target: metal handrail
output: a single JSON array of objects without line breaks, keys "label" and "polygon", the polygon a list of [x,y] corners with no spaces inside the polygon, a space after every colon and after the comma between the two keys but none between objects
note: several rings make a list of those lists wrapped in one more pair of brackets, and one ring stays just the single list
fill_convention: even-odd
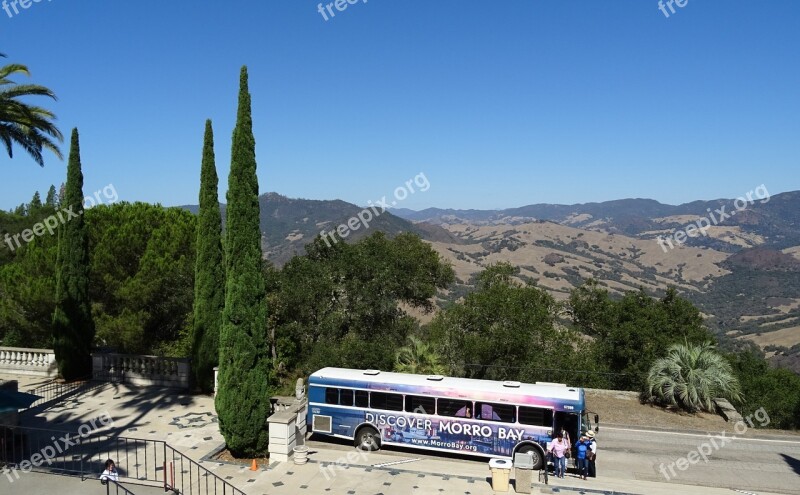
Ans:
[{"label": "metal handrail", "polygon": [[106,485],[106,494],[109,495],[113,494],[118,495],[135,495],[135,493],[129,490],[122,485],[116,481],[109,479],[104,479],[106,480],[101,480],[101,484]]},{"label": "metal handrail", "polygon": [[[176,493],[194,495],[210,494],[208,493],[227,495],[246,495],[246,494],[184,454],[170,446],[166,444],[167,452],[172,458],[169,464],[169,471],[171,483],[164,489],[173,489]],[[179,486],[175,474],[175,467],[179,467]]]}]

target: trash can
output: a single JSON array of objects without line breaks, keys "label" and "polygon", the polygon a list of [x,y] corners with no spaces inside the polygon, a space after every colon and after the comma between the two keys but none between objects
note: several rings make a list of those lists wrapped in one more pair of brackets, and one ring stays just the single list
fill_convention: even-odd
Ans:
[{"label": "trash can", "polygon": [[493,458],[489,462],[489,466],[492,476],[492,489],[497,492],[508,492],[509,488],[509,481],[512,463],[509,459]]},{"label": "trash can", "polygon": [[530,494],[532,485],[533,459],[533,452],[528,452],[526,453],[516,453],[514,457],[515,479],[515,492],[522,494]]}]

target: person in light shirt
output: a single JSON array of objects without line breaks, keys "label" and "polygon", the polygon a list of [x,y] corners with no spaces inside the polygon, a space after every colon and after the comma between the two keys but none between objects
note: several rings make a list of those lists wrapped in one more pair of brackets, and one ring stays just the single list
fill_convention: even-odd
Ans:
[{"label": "person in light shirt", "polygon": [[100,480],[105,484],[109,479],[115,482],[119,482],[119,477],[118,472],[116,469],[114,461],[109,458],[105,463],[105,469],[101,475]]},{"label": "person in light shirt", "polygon": [[590,439],[590,444],[589,448],[590,452],[587,456],[588,462],[588,477],[596,477],[596,467],[595,463],[597,451],[597,444],[595,438],[595,434],[593,430],[588,430],[585,435]]},{"label": "person in light shirt", "polygon": [[566,453],[570,446],[568,442],[564,439],[563,434],[559,432],[556,439],[553,440],[548,447],[548,451],[552,453],[554,461],[556,477],[563,479],[566,471]]}]

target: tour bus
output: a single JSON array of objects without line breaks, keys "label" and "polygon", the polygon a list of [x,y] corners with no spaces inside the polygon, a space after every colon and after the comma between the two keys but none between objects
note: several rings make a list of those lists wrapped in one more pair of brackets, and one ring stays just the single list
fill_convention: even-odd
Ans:
[{"label": "tour bus", "polygon": [[312,433],[353,440],[356,446],[366,450],[377,450],[384,444],[446,452],[455,452],[480,456],[513,458],[514,454],[532,452],[535,470],[542,468],[547,445],[561,428],[565,429],[573,446],[581,434],[592,428],[585,406],[584,389],[551,383],[526,384],[514,381],[497,381],[352,369],[324,368],[310,375],[308,386],[308,420]]}]

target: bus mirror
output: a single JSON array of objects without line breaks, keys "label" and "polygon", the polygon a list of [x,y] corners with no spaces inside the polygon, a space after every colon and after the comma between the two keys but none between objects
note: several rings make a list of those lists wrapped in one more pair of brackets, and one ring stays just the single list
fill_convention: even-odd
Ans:
[{"label": "bus mirror", "polygon": [[594,416],[594,421],[595,425],[599,425],[599,416],[600,415],[596,414]]}]

